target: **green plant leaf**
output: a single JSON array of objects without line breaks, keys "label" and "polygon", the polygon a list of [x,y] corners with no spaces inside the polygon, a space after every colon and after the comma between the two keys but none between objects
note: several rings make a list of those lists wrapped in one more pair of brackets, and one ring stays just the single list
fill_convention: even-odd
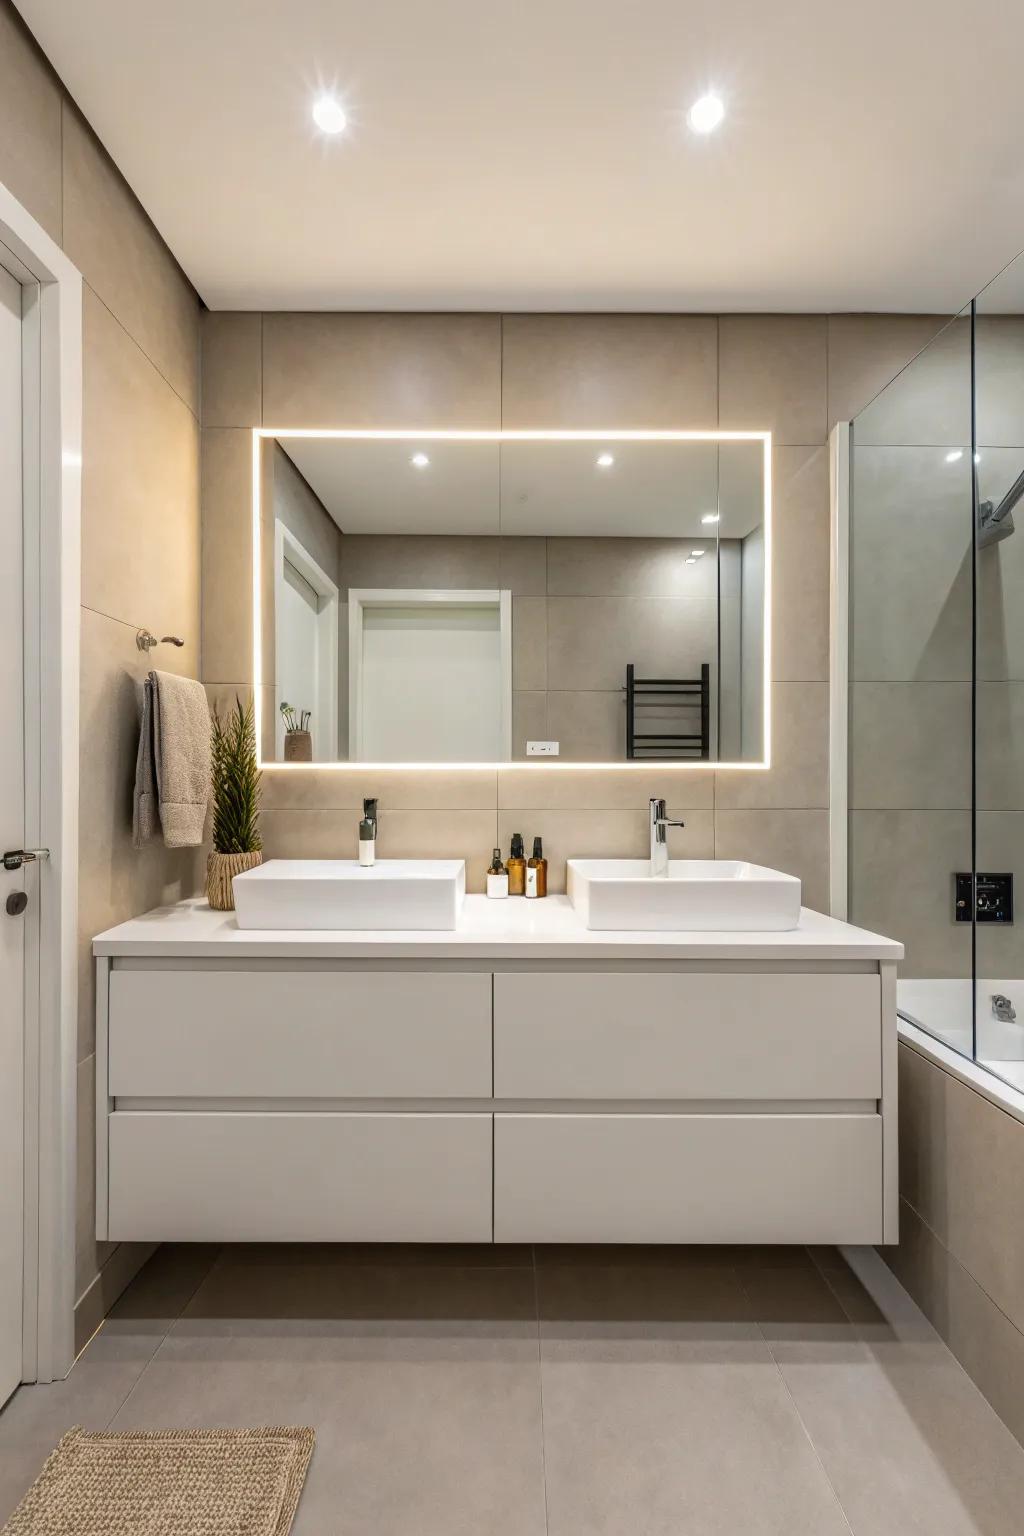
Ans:
[{"label": "green plant leaf", "polygon": [[213,844],[215,851],[226,854],[255,852],[263,849],[259,827],[259,809],[261,789],[261,774],[256,760],[254,703],[251,699],[245,707],[236,694],[235,706],[229,713],[226,722],[222,722],[216,707],[211,712],[212,782],[214,808],[213,817]]}]

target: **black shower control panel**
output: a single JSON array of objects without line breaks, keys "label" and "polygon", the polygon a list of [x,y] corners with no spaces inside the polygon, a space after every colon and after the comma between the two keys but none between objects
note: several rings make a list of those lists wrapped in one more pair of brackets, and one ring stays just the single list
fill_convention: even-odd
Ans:
[{"label": "black shower control panel", "polygon": [[[976,922],[985,923],[1013,924],[1013,873],[992,874],[979,872],[975,878],[976,902]],[[955,903],[954,914],[956,922],[970,922],[972,878],[969,873],[956,873],[955,878]]]}]

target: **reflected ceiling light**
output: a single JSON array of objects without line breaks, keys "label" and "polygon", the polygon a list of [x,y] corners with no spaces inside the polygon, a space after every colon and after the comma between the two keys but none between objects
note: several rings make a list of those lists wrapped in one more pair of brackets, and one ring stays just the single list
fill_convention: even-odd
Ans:
[{"label": "reflected ceiling light", "polygon": [[720,513],[709,513],[702,515],[701,520],[702,524],[707,525],[713,525],[719,523]]},{"label": "reflected ceiling light", "polygon": [[951,464],[961,459],[963,455],[963,449],[955,449],[946,454],[945,459],[946,462]]},{"label": "reflected ceiling light", "polygon": [[424,469],[430,465],[430,459],[424,452],[417,452],[412,457],[410,461],[411,465],[418,469]]},{"label": "reflected ceiling light", "polygon": [[974,459],[974,463],[977,464],[981,462],[981,456],[980,452],[975,452],[973,457]]},{"label": "reflected ceiling light", "polygon": [[693,548],[690,552],[690,558],[697,559],[703,557],[706,552],[703,548]]},{"label": "reflected ceiling light", "polygon": [[700,97],[690,108],[687,119],[690,127],[695,133],[708,134],[715,130],[724,118],[725,110],[722,100],[715,92],[711,91]]},{"label": "reflected ceiling light", "polygon": [[313,101],[312,116],[318,128],[325,134],[334,135],[342,133],[347,125],[346,113],[336,98],[328,94],[322,94]]},{"label": "reflected ceiling light", "polygon": [[603,469],[607,469],[613,466],[615,461],[614,457],[611,453],[604,452],[598,456],[596,463],[598,468]]},{"label": "reflected ceiling light", "polygon": [[691,555],[687,557],[685,563],[690,564],[696,564],[696,556],[691,554]]}]

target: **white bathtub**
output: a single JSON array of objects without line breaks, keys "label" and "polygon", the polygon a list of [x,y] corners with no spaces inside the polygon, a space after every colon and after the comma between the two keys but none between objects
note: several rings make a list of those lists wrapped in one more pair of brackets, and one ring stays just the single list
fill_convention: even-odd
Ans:
[{"label": "white bathtub", "polygon": [[[1024,979],[980,979],[977,983],[977,1062],[1014,1086],[1024,1090]],[[939,979],[907,978],[899,980],[897,989],[898,1009],[901,1016],[967,1057],[972,1057],[972,982],[968,979]],[[1000,1021],[993,1012],[991,999],[998,994],[1007,997],[1018,1014],[1016,1022]]]}]

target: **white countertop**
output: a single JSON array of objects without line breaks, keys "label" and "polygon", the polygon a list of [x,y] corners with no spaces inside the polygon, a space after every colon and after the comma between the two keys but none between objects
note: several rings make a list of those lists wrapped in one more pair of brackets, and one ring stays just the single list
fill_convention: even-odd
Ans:
[{"label": "white countertop", "polygon": [[496,901],[477,894],[466,898],[459,925],[453,932],[240,930],[233,913],[214,912],[202,898],[156,909],[96,936],[92,947],[96,956],[206,957],[211,958],[452,958],[673,960],[678,959],[761,960],[900,960],[904,952],[901,944],[803,907],[798,929],[776,933],[600,932],[586,929],[565,895],[534,901],[517,898]]}]

